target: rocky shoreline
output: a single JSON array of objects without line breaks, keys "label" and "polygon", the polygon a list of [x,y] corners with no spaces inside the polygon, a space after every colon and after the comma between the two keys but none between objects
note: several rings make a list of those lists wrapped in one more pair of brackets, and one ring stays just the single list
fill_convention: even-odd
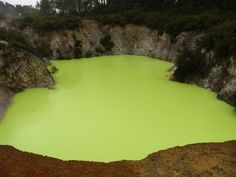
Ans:
[{"label": "rocky shoreline", "polygon": [[32,53],[28,51],[11,46],[7,41],[0,41],[0,118],[3,116],[11,102],[11,100],[15,93],[22,91],[27,88],[44,87],[49,87],[54,84],[54,80],[47,68],[49,61],[45,58],[41,58]]},{"label": "rocky shoreline", "polygon": [[103,163],[79,161],[64,161],[57,159],[20,151],[10,146],[0,146],[0,177],[57,177],[61,176],[66,177],[214,177],[235,177],[236,171],[236,141],[229,141],[231,142],[219,143],[211,143],[190,145],[182,147],[177,147],[154,153],[142,160],[138,161],[123,161],[107,163]]}]

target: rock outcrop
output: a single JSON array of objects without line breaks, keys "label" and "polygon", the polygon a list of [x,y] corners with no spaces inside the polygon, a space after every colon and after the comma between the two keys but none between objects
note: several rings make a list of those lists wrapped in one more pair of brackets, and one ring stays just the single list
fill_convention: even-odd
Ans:
[{"label": "rock outcrop", "polygon": [[236,107],[236,59],[231,58],[228,64],[227,65],[223,64],[221,64],[217,65],[212,68],[211,69],[210,73],[206,78],[200,79],[199,77],[198,81],[196,81],[197,84],[205,88],[210,89],[218,93],[218,98],[223,100],[232,105]]},{"label": "rock outcrop", "polygon": [[24,90],[26,88],[43,87],[47,87],[53,84],[53,79],[48,70],[47,67],[48,62],[47,59],[41,58],[27,51],[15,48],[11,46],[5,41],[0,41],[0,84],[4,86],[8,87],[17,92],[18,91]]},{"label": "rock outcrop", "polygon": [[27,88],[42,87],[47,87],[52,86],[54,82],[52,77],[47,68],[47,59],[43,59],[27,51],[15,48],[11,46],[5,41],[0,41],[0,95],[2,95],[0,99],[0,118],[3,115],[7,107],[10,103],[10,99],[13,95],[14,92],[18,92],[23,90]]},{"label": "rock outcrop", "polygon": [[[123,54],[132,55],[142,55],[161,59],[170,61],[174,61],[179,51],[181,51],[183,44],[188,43],[193,47],[195,46],[196,42],[202,35],[197,33],[183,33],[177,37],[175,43],[171,43],[169,35],[165,34],[159,35],[158,30],[152,30],[144,26],[139,26],[131,24],[124,26],[101,25],[97,22],[92,20],[83,20],[81,26],[78,30],[68,31],[53,32],[44,34],[38,34],[31,29],[28,28],[24,30],[24,34],[28,37],[32,44],[36,43],[40,43],[45,46],[48,46],[52,53],[52,58],[56,59],[63,58],[67,59],[74,58],[78,58],[75,55],[75,50],[78,49],[78,42],[81,46],[81,57],[91,57],[103,55],[119,55]],[[102,45],[101,40],[106,36],[111,36],[111,41],[115,44],[110,51],[108,50]]]},{"label": "rock outcrop", "polygon": [[155,153],[152,154],[143,160],[139,161],[124,161],[108,163],[85,162],[79,161],[65,161],[24,152],[15,149],[9,146],[0,146],[0,177],[53,177],[63,176],[64,177],[214,177],[235,177],[236,171],[236,141],[230,141],[232,142],[189,145],[184,147],[178,147]]}]

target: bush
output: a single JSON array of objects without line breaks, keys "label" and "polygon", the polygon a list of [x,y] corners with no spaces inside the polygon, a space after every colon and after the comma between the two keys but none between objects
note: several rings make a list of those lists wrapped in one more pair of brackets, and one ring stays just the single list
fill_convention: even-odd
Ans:
[{"label": "bush", "polygon": [[50,74],[54,74],[58,72],[60,70],[55,66],[51,66],[49,69]]},{"label": "bush", "polygon": [[12,30],[8,30],[4,28],[0,28],[0,40],[2,40],[6,41],[13,47],[14,47],[28,51],[34,52],[35,49],[33,47],[32,48],[30,44],[24,36],[20,32]]},{"label": "bush", "polygon": [[99,54],[104,54],[106,52],[100,47],[98,47],[94,50]]},{"label": "bush", "polygon": [[203,31],[215,25],[219,24],[223,22],[223,19],[216,13],[205,12],[195,15],[190,15],[178,16],[169,17],[169,22],[167,22],[164,26],[164,30],[168,33],[174,36],[176,36],[181,33],[183,32],[190,31]]},{"label": "bush", "polygon": [[224,61],[225,59],[230,57],[231,56],[236,57],[236,22],[225,22],[225,23],[218,25],[215,26],[207,30],[206,34],[205,35],[202,39],[199,44],[200,48],[204,48],[207,51],[213,50],[215,54],[215,56],[218,60],[218,62]]},{"label": "bush", "polygon": [[50,58],[52,57],[52,52],[49,47],[50,46],[44,45],[40,45],[39,47],[38,45],[36,49],[37,51],[40,55],[41,57],[45,57]]},{"label": "bush", "polygon": [[206,62],[206,58],[204,54],[203,54],[198,50],[191,50],[187,48],[184,49],[184,50],[177,58],[176,64],[177,68],[174,74],[175,79],[178,81],[182,82],[186,82],[194,76],[197,76],[204,77],[208,75],[209,69],[208,65]]},{"label": "bush", "polygon": [[74,57],[77,58],[81,58],[82,56],[82,42],[80,40],[76,40],[78,41],[75,41],[74,46]]},{"label": "bush", "polygon": [[68,15],[62,15],[64,16],[58,15],[54,15],[56,16],[35,16],[27,17],[20,19],[16,20],[16,22],[21,30],[27,27],[31,27],[35,30],[40,33],[44,33],[48,32],[66,30],[72,30],[80,27],[81,21],[80,17],[76,16]]},{"label": "bush", "polygon": [[101,45],[105,48],[106,51],[111,51],[114,46],[115,46],[113,42],[111,40],[111,36],[110,35],[106,35],[105,37],[100,40]]},{"label": "bush", "polygon": [[88,51],[86,52],[84,57],[86,58],[90,58],[93,57],[93,53],[90,51]]},{"label": "bush", "polygon": [[0,28],[0,40],[7,41],[9,45],[15,48],[27,51],[34,54],[40,57],[51,57],[52,55],[52,53],[48,46],[42,45],[36,45],[34,48],[33,46],[23,35],[22,33],[14,30],[8,30],[4,28]]}]

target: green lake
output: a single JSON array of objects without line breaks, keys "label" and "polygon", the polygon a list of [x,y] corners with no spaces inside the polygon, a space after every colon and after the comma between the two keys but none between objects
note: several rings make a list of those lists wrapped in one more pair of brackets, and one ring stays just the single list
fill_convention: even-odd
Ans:
[{"label": "green lake", "polygon": [[176,146],[204,142],[218,142],[236,139],[236,114],[233,108],[225,103],[216,99],[216,94],[199,87],[170,81],[168,70],[173,64],[155,59],[138,56],[114,56],[87,59],[63,61],[53,61],[60,71],[55,75],[56,79],[55,89],[29,89],[15,96],[13,102],[6,115],[0,122],[0,145],[12,145],[21,150],[68,160],[78,160],[101,161],[106,162],[126,159],[133,160],[139,160],[144,158],[149,154],[161,150]]}]

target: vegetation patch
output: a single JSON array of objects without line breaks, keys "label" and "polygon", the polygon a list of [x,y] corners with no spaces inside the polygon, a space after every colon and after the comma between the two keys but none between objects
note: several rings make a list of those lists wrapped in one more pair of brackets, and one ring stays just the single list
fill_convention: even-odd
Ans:
[{"label": "vegetation patch", "polygon": [[53,54],[52,53],[48,47],[42,44],[34,46],[33,46],[25,36],[21,32],[13,30],[9,30],[5,28],[0,28],[0,40],[5,41],[9,44],[8,45],[14,48],[26,51],[40,57],[49,57]]},{"label": "vegetation patch", "polygon": [[219,25],[217,25],[207,30],[204,37],[203,38],[200,42],[199,45],[202,49],[203,48],[208,51],[214,51],[215,56],[218,60],[220,63],[223,59],[223,61],[228,58],[232,57],[236,58],[236,22],[226,22]]},{"label": "vegetation patch", "polygon": [[44,33],[48,32],[66,30],[73,30],[79,28],[81,23],[81,18],[77,16],[67,15],[55,15],[51,16],[30,16],[18,19],[16,22],[21,30],[27,27],[31,27],[35,30],[40,33]]},{"label": "vegetation patch", "polygon": [[9,46],[19,49],[23,50],[36,54],[38,54],[38,52],[36,48],[32,47],[32,46],[28,41],[23,35],[22,33],[14,30],[8,30],[4,28],[0,28],[0,40],[5,41],[7,42]]},{"label": "vegetation patch", "polygon": [[49,70],[50,74],[54,74],[58,72],[59,70],[56,66],[52,65],[49,67]]},{"label": "vegetation patch", "polygon": [[81,58],[82,56],[82,42],[80,40],[76,40],[74,44],[74,56],[77,58]]},{"label": "vegetation patch", "polygon": [[177,68],[174,74],[175,79],[178,81],[183,82],[189,82],[187,81],[192,80],[192,77],[200,76],[198,77],[203,78],[206,77],[209,73],[209,69],[212,68],[208,66],[211,64],[207,63],[206,56],[205,54],[201,53],[201,51],[197,50],[191,50],[187,48],[185,48],[181,54],[177,57],[176,66]]},{"label": "vegetation patch", "polygon": [[112,41],[111,38],[111,36],[109,35],[104,36],[100,41],[100,44],[104,47],[106,51],[112,51],[112,50],[115,45]]}]

